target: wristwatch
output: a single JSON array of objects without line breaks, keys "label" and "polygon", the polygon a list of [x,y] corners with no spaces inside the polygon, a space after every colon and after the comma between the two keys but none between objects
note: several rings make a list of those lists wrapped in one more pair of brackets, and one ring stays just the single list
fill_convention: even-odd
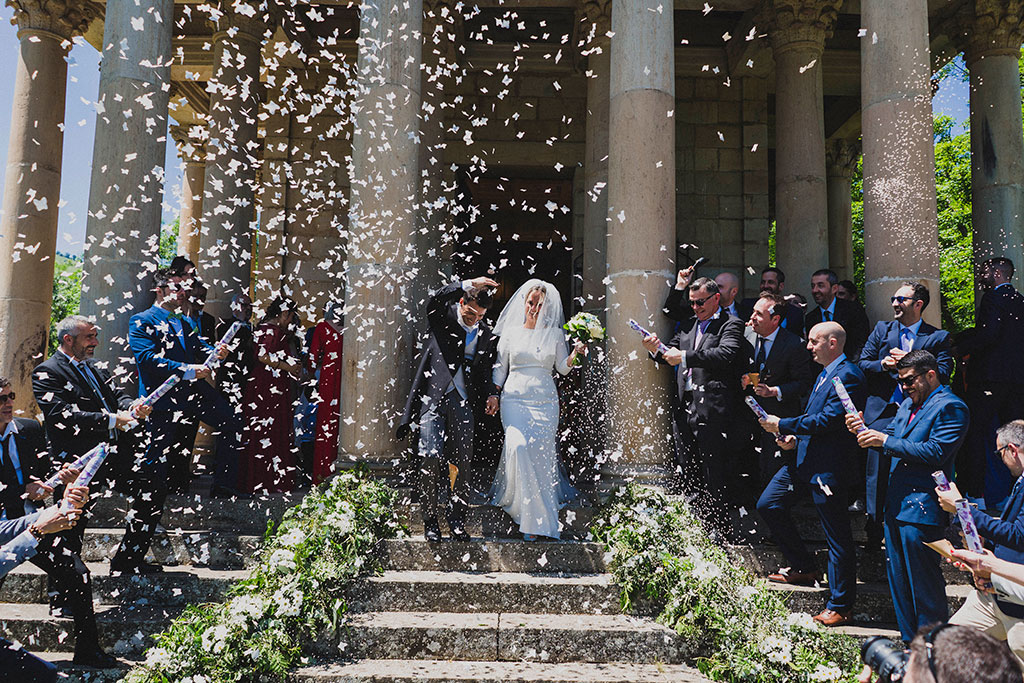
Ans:
[{"label": "wristwatch", "polygon": [[37,542],[41,542],[45,534],[34,525],[36,524],[33,524],[28,527],[28,531]]}]

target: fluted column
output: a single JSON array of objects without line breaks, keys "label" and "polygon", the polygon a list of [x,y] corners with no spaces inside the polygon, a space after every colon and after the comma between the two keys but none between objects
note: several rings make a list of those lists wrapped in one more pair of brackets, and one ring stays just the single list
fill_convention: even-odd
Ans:
[{"label": "fluted column", "polygon": [[609,106],[609,86],[611,53],[610,38],[612,0],[589,0],[584,4],[585,22],[581,32],[588,38],[583,52],[587,57],[587,108],[584,175],[585,179],[584,232],[583,245],[583,310],[603,310],[606,290],[604,282],[607,272],[608,191]]},{"label": "fluted column", "polygon": [[670,283],[674,281],[675,211],[675,120],[671,115],[675,108],[673,12],[658,0],[613,0],[609,110],[607,327],[609,336],[608,458],[603,473],[610,485],[629,480],[648,483],[665,483],[671,458],[669,392],[670,374],[647,361],[636,334],[629,329],[628,319],[635,318],[666,336],[671,328],[660,311]]},{"label": "fluted column", "polygon": [[840,279],[853,279],[855,267],[853,260],[852,229],[852,180],[860,154],[859,143],[851,140],[836,139],[828,141],[827,150],[827,172],[829,267],[839,275]]},{"label": "fluted column", "polygon": [[107,0],[104,21],[103,45],[84,261],[84,277],[81,301],[81,312],[96,319],[102,329],[103,341],[96,351],[96,357],[111,363],[110,371],[131,381],[132,365],[121,361],[131,356],[126,343],[130,315],[152,304],[151,279],[140,276],[156,269],[163,189],[173,21],[173,0],[153,0],[142,4],[132,0]]},{"label": "fluted column", "polygon": [[924,282],[929,288],[933,302],[924,313],[928,323],[940,325],[938,240],[930,76],[931,72],[927,0],[861,0],[862,25],[865,29],[862,45],[862,138],[863,146],[865,272],[867,313],[870,319],[885,319],[891,315],[890,297],[896,284],[908,279]]},{"label": "fluted column", "polygon": [[262,94],[260,79],[261,52],[266,20],[266,9],[261,1],[246,3],[221,1],[214,36],[214,73],[207,87],[210,94],[209,132],[205,173],[199,271],[209,288],[206,310],[216,317],[230,316],[230,300],[237,292],[249,293],[253,226],[258,158],[257,124]]},{"label": "fluted column", "polygon": [[364,0],[360,7],[360,29],[356,95],[351,107],[353,119],[353,150],[350,163],[351,187],[346,296],[346,332],[342,382],[344,422],[340,440],[339,465],[362,462],[375,471],[389,472],[398,461],[398,445],[394,439],[394,428],[408,392],[417,311],[410,309],[417,259],[415,244],[419,174],[416,135],[419,130],[422,0]]},{"label": "fluted column", "polygon": [[966,58],[971,80],[970,103],[972,215],[974,256],[976,264],[995,256],[1009,257],[1016,266],[1015,283],[1019,288],[1024,280],[1024,144],[1024,123],[1022,119],[1019,62],[1024,34],[1024,0],[975,0],[972,7],[968,6],[968,42]]},{"label": "fluted column", "polygon": [[809,291],[811,274],[828,263],[829,257],[827,184],[826,180],[822,74],[821,60],[826,39],[833,29],[842,0],[767,0],[765,7],[775,63],[776,93],[775,145],[776,153],[776,262],[787,274],[790,291]]},{"label": "fluted column", "polygon": [[179,218],[178,254],[186,257],[196,264],[199,260],[201,227],[206,159],[205,131],[199,126],[172,126],[171,132],[177,146],[179,155],[183,162],[182,194]]},{"label": "fluted column", "polygon": [[67,72],[66,57],[72,35],[83,32],[92,16],[84,4],[43,0],[7,0],[15,12],[11,22],[18,26],[19,51],[13,74],[14,86],[11,124],[0,226],[0,376],[8,377],[18,397],[14,409],[28,411],[33,407],[30,378],[33,367],[45,358],[49,330],[61,179],[61,167]]}]

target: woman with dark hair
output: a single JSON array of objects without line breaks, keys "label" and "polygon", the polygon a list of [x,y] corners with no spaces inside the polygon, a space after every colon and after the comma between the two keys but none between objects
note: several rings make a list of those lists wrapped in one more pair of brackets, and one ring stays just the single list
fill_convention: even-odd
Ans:
[{"label": "woman with dark hair", "polygon": [[246,489],[254,494],[288,492],[294,489],[296,461],[293,442],[294,385],[303,367],[295,351],[292,328],[296,319],[296,304],[289,299],[278,297],[272,302],[254,335],[257,361],[251,378],[246,386],[243,408],[249,415],[245,453]]}]

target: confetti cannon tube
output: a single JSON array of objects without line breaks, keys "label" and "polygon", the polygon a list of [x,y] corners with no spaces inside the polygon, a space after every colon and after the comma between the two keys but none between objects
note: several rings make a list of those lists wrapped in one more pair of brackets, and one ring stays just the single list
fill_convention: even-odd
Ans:
[{"label": "confetti cannon tube", "polygon": [[[71,469],[83,469],[91,458],[97,454],[100,449],[107,445],[102,443],[80,456],[68,465]],[[49,478],[43,482],[43,485],[52,488],[56,486],[60,483],[59,474],[63,466]]]},{"label": "confetti cannon tube", "polygon": [[974,523],[970,508],[969,502],[965,499],[959,499],[955,501],[956,511],[967,546],[967,549],[977,553],[983,553],[983,545]]},{"label": "confetti cannon tube", "polygon": [[[233,339],[241,328],[243,323],[236,320],[225,333],[217,346],[230,344]],[[219,362],[217,356],[217,352],[216,348],[211,352],[203,364],[209,368],[215,367]]]},{"label": "confetti cannon tube", "polygon": [[158,387],[141,401],[138,405],[143,405],[152,407],[177,384],[181,381],[181,376],[176,374],[172,374]]},{"label": "confetti cannon tube", "polygon": [[[74,486],[88,486],[106,459],[109,453],[109,447],[107,443],[101,443],[93,450],[98,452],[96,452],[82,471],[74,483]],[[62,509],[67,509],[67,505],[62,500],[61,505]]]},{"label": "confetti cannon tube", "polygon": [[[841,380],[837,377],[833,377],[831,380],[838,396],[848,414],[859,415],[859,412],[853,402]],[[860,432],[866,429],[863,425],[856,431]]]},{"label": "confetti cannon tube", "polygon": [[752,396],[748,396],[744,399],[746,404],[755,414],[759,420],[766,420],[769,416],[768,414]]},{"label": "confetti cannon tube", "polygon": [[[647,337],[652,334],[631,318],[628,322],[631,329],[632,329],[642,336]],[[663,354],[669,351],[669,347],[659,342],[659,351]]]},{"label": "confetti cannon tube", "polygon": [[938,470],[932,473],[932,477],[936,484],[937,488],[943,491],[947,491],[950,490],[950,484],[945,474],[942,470]]}]

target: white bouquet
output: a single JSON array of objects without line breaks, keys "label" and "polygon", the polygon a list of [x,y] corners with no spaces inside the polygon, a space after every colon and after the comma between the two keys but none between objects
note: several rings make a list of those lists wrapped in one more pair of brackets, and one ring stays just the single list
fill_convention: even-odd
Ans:
[{"label": "white bouquet", "polygon": [[[567,331],[569,338],[575,342],[582,342],[585,344],[595,340],[603,340],[605,337],[605,328],[601,325],[601,321],[594,315],[589,313],[581,312],[573,316],[563,327]],[[574,361],[574,365],[580,365],[582,362],[578,355]]]}]

